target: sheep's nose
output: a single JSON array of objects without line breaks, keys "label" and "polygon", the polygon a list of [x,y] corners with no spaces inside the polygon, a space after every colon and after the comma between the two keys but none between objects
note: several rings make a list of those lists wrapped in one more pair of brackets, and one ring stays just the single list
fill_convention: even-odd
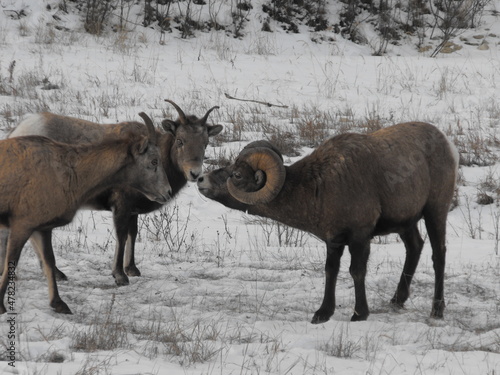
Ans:
[{"label": "sheep's nose", "polygon": [[201,173],[197,172],[190,171],[190,174],[194,182],[197,179],[200,174]]}]

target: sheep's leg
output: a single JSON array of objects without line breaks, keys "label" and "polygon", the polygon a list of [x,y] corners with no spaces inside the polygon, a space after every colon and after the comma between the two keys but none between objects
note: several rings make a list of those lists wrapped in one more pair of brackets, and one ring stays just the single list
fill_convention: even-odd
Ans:
[{"label": "sheep's leg", "polygon": [[433,304],[431,313],[431,317],[436,318],[443,318],[443,314],[445,306],[444,293],[444,279],[446,255],[446,247],[445,243],[446,229],[446,220],[447,212],[440,215],[424,214],[425,222],[432,249],[432,257],[435,276],[435,287]]},{"label": "sheep's leg", "polygon": [[122,208],[120,204],[118,204],[114,207],[113,216],[117,239],[116,240],[116,246],[112,274],[115,279],[115,283],[119,286],[129,285],[129,280],[124,271],[124,255],[128,234],[130,215],[127,211]]},{"label": "sheep's leg", "polygon": [[128,236],[125,251],[125,258],[124,267],[125,273],[129,276],[142,276],[139,270],[135,264],[135,246],[138,230],[138,215],[132,215],[129,220],[128,232]]},{"label": "sheep's leg", "polygon": [[406,249],[406,259],[400,280],[395,294],[391,300],[391,303],[398,307],[402,307],[408,298],[410,293],[410,285],[420,258],[424,242],[421,237],[416,224],[414,224],[401,233],[400,234]]},{"label": "sheep's leg", "polygon": [[[43,253],[44,249],[43,239],[42,235],[38,232],[34,232],[30,238],[30,241],[35,251],[35,252],[39,259],[42,270],[44,269]],[[55,266],[55,269],[54,269],[56,280],[62,281],[66,281],[68,280],[66,275]]]},{"label": "sheep's leg", "polygon": [[353,241],[349,244],[349,250],[351,254],[351,264],[349,270],[354,282],[355,294],[355,310],[353,316],[351,317],[351,321],[363,321],[367,319],[369,315],[369,310],[366,297],[365,280],[368,260],[370,252],[370,239]]},{"label": "sheep's leg", "polygon": [[64,301],[63,302],[59,295],[56,279],[56,263],[52,245],[52,230],[50,230],[32,233],[34,238],[40,243],[43,250],[41,254],[44,271],[48,282],[50,306],[58,313],[68,314],[72,314],[72,312]]},{"label": "sheep's leg", "polygon": [[[9,234],[9,228],[0,228],[0,264],[3,267],[0,267],[0,275],[2,274],[6,251],[7,246],[7,242]],[[30,237],[30,241],[40,262],[40,266],[43,272],[43,264],[42,257],[43,247],[40,241],[36,240],[41,236],[36,236],[34,231],[34,234]],[[56,279],[66,281],[68,277],[61,271],[56,267],[55,271],[56,275]]]},{"label": "sheep's leg", "polygon": [[15,270],[17,266],[23,246],[31,235],[30,231],[26,229],[18,229],[11,228],[8,237],[6,252],[3,268],[3,273],[0,282],[0,314],[3,314],[7,312],[4,303],[4,299],[7,289],[11,287],[15,276]]},{"label": "sheep's leg", "polygon": [[0,276],[3,272],[4,264],[6,256],[7,247],[7,243],[9,234],[9,229],[7,228],[0,228]]},{"label": "sheep's leg", "polygon": [[340,266],[340,262],[344,249],[344,245],[327,241],[327,256],[325,266],[325,288],[323,301],[319,309],[315,313],[312,319],[311,323],[316,324],[323,323],[329,320],[334,313],[335,307],[335,290],[337,278]]}]

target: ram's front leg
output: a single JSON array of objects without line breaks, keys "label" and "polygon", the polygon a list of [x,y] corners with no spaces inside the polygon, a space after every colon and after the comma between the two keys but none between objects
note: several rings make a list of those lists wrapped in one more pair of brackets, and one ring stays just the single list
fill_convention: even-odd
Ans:
[{"label": "ram's front leg", "polygon": [[113,210],[113,217],[116,233],[116,246],[112,274],[115,279],[115,283],[119,286],[129,285],[129,279],[124,270],[124,255],[128,237],[130,214],[122,206],[122,204],[118,204]]},{"label": "ram's front leg", "polygon": [[125,273],[129,276],[141,276],[141,274],[135,263],[135,245],[138,232],[138,215],[132,215],[129,220],[128,231],[128,235],[127,242],[125,250],[124,269]]},{"label": "ram's front leg", "polygon": [[327,241],[327,256],[325,266],[325,286],[323,302],[320,307],[313,316],[311,323],[316,324],[327,322],[334,313],[335,309],[335,293],[336,283],[340,266],[340,260],[343,254],[344,249],[344,245],[336,243],[332,241]]}]

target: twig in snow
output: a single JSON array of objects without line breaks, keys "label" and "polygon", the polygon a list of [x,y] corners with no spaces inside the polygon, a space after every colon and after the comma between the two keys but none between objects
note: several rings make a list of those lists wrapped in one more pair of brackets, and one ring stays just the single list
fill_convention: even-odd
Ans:
[{"label": "twig in snow", "polygon": [[268,106],[269,107],[275,107],[284,108],[288,108],[288,106],[284,105],[271,104],[271,103],[255,100],[248,99],[244,99],[236,98],[226,93],[225,94],[226,98],[233,100],[241,101],[246,102],[251,102]]}]

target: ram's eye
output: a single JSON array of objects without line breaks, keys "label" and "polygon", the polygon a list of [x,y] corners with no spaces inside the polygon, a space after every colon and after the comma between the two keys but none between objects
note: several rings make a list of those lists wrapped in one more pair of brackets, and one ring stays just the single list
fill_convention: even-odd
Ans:
[{"label": "ram's eye", "polygon": [[152,160],[151,164],[154,166],[157,166],[158,164],[158,159],[153,159],[155,160]]},{"label": "ram's eye", "polygon": [[184,142],[180,139],[177,139],[177,144],[179,147],[183,146]]}]

